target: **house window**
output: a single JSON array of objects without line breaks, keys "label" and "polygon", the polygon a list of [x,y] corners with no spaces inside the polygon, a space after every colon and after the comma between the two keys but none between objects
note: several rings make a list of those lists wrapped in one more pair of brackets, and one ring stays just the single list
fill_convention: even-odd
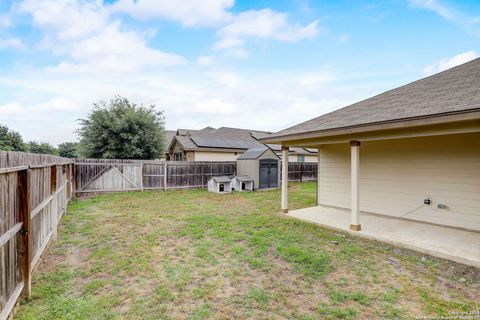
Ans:
[{"label": "house window", "polygon": [[305,155],[297,155],[297,162],[305,162]]},{"label": "house window", "polygon": [[174,154],[175,158],[175,161],[182,161],[182,153],[180,152],[178,152]]}]

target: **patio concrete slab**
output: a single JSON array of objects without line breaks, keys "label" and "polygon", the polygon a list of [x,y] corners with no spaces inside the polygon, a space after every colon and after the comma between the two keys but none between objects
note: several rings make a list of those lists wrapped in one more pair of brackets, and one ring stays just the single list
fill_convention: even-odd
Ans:
[{"label": "patio concrete slab", "polygon": [[362,231],[352,231],[349,229],[350,219],[350,210],[324,206],[316,206],[292,211],[287,215],[301,220],[321,225],[326,227],[348,232],[353,235],[386,242],[394,245],[410,249],[434,256],[447,259],[472,266],[480,267],[480,232],[477,232],[446,227],[408,220],[376,215],[361,212],[360,221],[362,227]]}]

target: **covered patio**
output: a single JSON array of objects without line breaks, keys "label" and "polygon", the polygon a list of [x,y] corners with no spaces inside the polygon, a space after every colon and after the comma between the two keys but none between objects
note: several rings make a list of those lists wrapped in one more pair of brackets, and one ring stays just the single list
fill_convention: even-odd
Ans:
[{"label": "covered patio", "polygon": [[349,232],[354,235],[375,240],[381,241],[434,256],[478,267],[480,267],[480,232],[464,230],[421,222],[376,215],[365,213],[360,213],[360,218],[362,222],[362,231],[353,231],[348,227],[350,219],[350,210],[324,206],[319,206],[306,208],[292,211],[288,213],[288,216],[337,230]]},{"label": "covered patio", "polygon": [[[297,218],[365,237],[383,241],[429,254],[480,267],[480,95],[479,86],[480,58],[465,64],[386,92],[278,132],[260,140],[265,143],[282,144],[282,183],[281,212]],[[318,148],[317,206],[288,213],[288,165],[288,152],[290,147]]]},{"label": "covered patio", "polygon": [[[459,133],[452,130],[449,134],[426,137],[407,137],[399,136],[390,141],[371,139],[360,141],[356,140],[327,143],[316,147],[319,149],[317,187],[317,206],[289,211],[288,202],[288,181],[283,177],[288,177],[288,166],[282,166],[282,183],[281,212],[291,217],[366,238],[385,242],[390,244],[480,268],[480,234],[476,206],[479,201],[480,187],[478,176],[479,143],[480,137],[478,133]],[[441,150],[442,154],[449,153],[454,154],[457,159],[442,159],[433,149]],[[287,161],[288,146],[284,146],[282,162]],[[424,154],[420,151],[412,152],[418,144],[423,147]],[[464,201],[473,206],[463,210]],[[442,149],[436,146],[446,143],[450,146]],[[423,163],[428,163],[430,170],[423,169]],[[472,155],[473,162],[462,160]],[[394,154],[386,145],[399,152]],[[364,149],[362,163],[361,148]],[[376,159],[386,161],[386,165]],[[382,178],[376,178],[382,173]],[[472,179],[467,178],[470,173]]]}]

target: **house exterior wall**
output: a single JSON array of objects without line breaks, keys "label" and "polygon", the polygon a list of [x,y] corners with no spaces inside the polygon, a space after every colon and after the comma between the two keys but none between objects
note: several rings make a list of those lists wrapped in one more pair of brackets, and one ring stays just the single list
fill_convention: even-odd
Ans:
[{"label": "house exterior wall", "polygon": [[223,152],[199,151],[195,151],[194,154],[194,160],[191,161],[235,161],[239,156],[243,154],[243,152],[242,151],[236,152]]},{"label": "house exterior wall", "polygon": [[[314,163],[318,161],[317,155],[304,155],[304,162],[314,162]],[[292,155],[289,155],[289,162],[299,162],[298,159],[298,155],[294,155],[296,154]],[[280,154],[279,156],[281,156]]]},{"label": "house exterior wall", "polygon": [[[378,141],[362,142],[360,149],[360,207],[362,211],[397,217],[401,217],[470,229],[480,230],[480,133],[463,134]],[[346,144],[323,145],[320,154],[319,191],[319,204],[350,208],[350,147]],[[429,206],[423,205],[424,198],[430,198],[433,203]],[[437,209],[438,204],[445,204],[448,209]]]},{"label": "house exterior wall", "polygon": [[177,160],[176,155],[177,154],[181,154],[181,158],[180,161],[186,160],[184,159],[185,155],[182,149],[181,148],[180,144],[177,142],[176,142],[173,147],[172,150],[171,157],[170,155],[170,160],[175,161]]}]

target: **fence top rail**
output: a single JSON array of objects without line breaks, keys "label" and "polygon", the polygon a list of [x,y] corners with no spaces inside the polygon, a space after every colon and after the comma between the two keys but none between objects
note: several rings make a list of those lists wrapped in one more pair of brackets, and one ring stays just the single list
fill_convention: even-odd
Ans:
[{"label": "fence top rail", "polygon": [[74,162],[66,162],[64,163],[51,163],[43,164],[31,165],[27,165],[11,167],[0,168],[0,174],[4,174],[21,171],[28,169],[38,169],[50,167],[55,166],[59,166],[71,164]]},{"label": "fence top rail", "polygon": [[20,171],[28,169],[28,166],[18,166],[16,167],[0,168],[0,174],[4,174],[9,173]]},{"label": "fence top rail", "polygon": [[103,162],[99,163],[91,162],[75,162],[75,165],[92,166],[109,166],[107,165],[116,166],[140,166],[143,164],[141,163],[125,163],[117,162],[119,163],[111,162]]},{"label": "fence top rail", "polygon": [[5,168],[22,166],[29,165],[40,165],[50,163],[63,164],[72,163],[74,159],[70,159],[52,155],[42,154],[37,154],[21,152],[13,151],[0,151],[0,168]]},{"label": "fence top rail", "polygon": [[172,165],[183,165],[187,166],[196,165],[223,164],[228,165],[232,165],[236,164],[236,161],[175,161],[153,160],[130,160],[100,159],[76,159],[74,163],[77,165],[143,165],[165,165],[163,164]]}]

